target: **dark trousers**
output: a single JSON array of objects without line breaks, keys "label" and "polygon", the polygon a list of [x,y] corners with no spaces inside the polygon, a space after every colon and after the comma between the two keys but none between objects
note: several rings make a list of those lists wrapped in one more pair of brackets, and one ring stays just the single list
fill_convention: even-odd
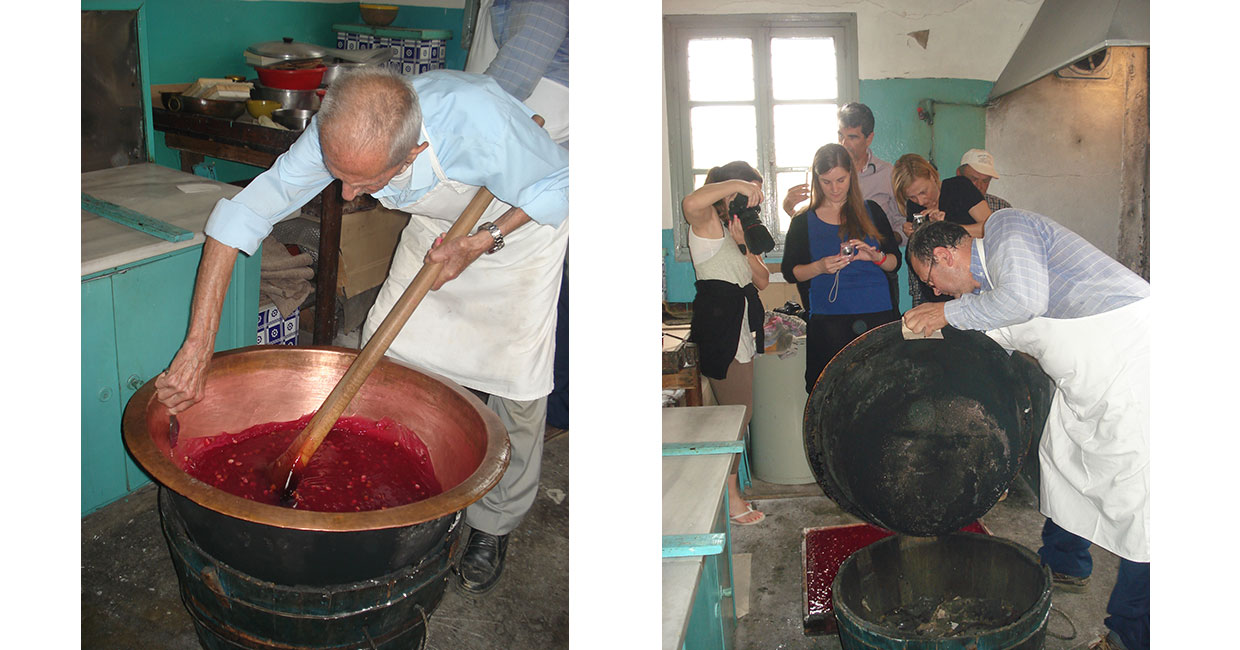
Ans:
[{"label": "dark trousers", "polygon": [[[1108,616],[1104,623],[1123,643],[1130,650],[1149,650],[1150,607],[1149,563],[1141,563],[1121,558],[1116,584],[1110,595],[1107,607]],[[1089,553],[1090,542],[1061,528],[1048,518],[1045,523],[1042,532],[1043,546],[1037,551],[1043,562],[1055,572],[1078,577],[1089,576],[1092,570],[1092,559]]]},{"label": "dark trousers", "polygon": [[806,332],[806,370],[805,377],[807,394],[812,393],[813,388],[822,372],[833,357],[849,343],[862,334],[878,326],[897,320],[899,316],[894,309],[875,313],[844,315],[811,315]]},{"label": "dark trousers", "polygon": [[547,422],[550,426],[562,429],[569,429],[569,277],[568,258],[566,253],[562,271],[562,279],[557,307],[557,317],[555,337],[555,348],[553,364],[553,391],[548,395],[547,410]]}]

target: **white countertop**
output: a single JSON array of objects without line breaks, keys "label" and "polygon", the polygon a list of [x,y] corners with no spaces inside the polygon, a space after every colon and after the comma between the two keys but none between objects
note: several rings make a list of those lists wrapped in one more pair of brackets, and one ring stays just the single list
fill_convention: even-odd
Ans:
[{"label": "white countertop", "polygon": [[[662,535],[709,534],[726,496],[724,488],[735,454],[664,456],[662,463]],[[736,441],[741,436],[745,406],[726,406],[662,408],[662,438],[664,443]],[[703,561],[701,557],[669,558],[663,560],[663,583],[662,634],[664,650],[678,650],[683,643]]]},{"label": "white countertop", "polygon": [[712,442],[732,441],[739,440],[742,434],[745,407],[741,405],[722,406],[676,407],[662,409],[662,442],[667,443]]},{"label": "white countertop", "polygon": [[150,163],[100,170],[81,174],[81,192],[189,230],[195,236],[180,242],[171,242],[120,224],[82,209],[81,252],[83,276],[201,244],[206,240],[202,231],[211,212],[218,200],[236,195],[242,188]]},{"label": "white countertop", "polygon": [[688,620],[695,597],[698,584],[703,565],[703,558],[699,557],[689,558],[665,558],[662,563],[662,584],[663,598],[662,621],[662,650],[682,650],[687,629]]}]

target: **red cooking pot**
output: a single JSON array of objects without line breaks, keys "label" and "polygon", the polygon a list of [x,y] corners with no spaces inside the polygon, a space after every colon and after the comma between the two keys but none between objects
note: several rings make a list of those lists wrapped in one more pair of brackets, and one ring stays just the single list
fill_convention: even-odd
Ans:
[{"label": "red cooking pot", "polygon": [[320,64],[314,67],[293,69],[273,67],[256,67],[259,79],[264,86],[287,90],[309,90],[318,88],[321,84],[323,77],[327,70],[325,65]]}]

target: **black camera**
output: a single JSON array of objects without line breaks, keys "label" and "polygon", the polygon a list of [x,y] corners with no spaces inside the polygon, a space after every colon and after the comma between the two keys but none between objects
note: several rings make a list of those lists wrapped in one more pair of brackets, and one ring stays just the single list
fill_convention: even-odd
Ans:
[{"label": "black camera", "polygon": [[744,234],[747,249],[756,254],[760,255],[773,251],[775,243],[768,230],[760,220],[760,206],[747,207],[749,197],[738,193],[731,202],[729,206],[729,215],[739,218]]},{"label": "black camera", "polygon": [[912,215],[912,219],[915,228],[919,228],[927,222],[929,218],[927,212],[923,212]]}]

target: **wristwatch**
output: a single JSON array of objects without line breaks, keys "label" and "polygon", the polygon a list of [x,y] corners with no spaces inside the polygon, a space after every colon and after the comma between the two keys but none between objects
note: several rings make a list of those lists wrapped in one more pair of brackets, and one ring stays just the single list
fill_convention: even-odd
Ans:
[{"label": "wristwatch", "polygon": [[485,229],[492,237],[495,243],[485,254],[492,254],[497,252],[503,248],[505,244],[504,237],[499,228],[492,222],[487,221],[479,225],[477,233]]}]

